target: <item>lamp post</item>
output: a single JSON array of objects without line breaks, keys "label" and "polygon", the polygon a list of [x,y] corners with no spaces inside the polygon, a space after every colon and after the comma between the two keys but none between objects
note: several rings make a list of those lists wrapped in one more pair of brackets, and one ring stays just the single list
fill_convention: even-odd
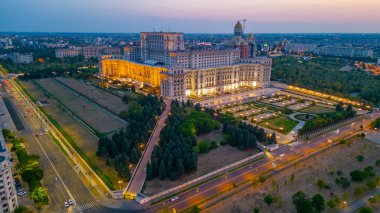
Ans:
[{"label": "lamp post", "polygon": [[120,191],[122,189],[121,184],[124,182],[122,180],[118,180],[119,187]]}]

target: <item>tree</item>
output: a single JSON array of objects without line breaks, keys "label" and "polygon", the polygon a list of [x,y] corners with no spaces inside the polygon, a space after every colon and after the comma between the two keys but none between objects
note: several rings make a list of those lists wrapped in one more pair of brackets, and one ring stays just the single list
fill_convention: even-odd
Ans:
[{"label": "tree", "polygon": [[130,179],[130,173],[128,165],[121,163],[121,165],[119,169],[118,168],[118,173],[119,177],[123,178],[125,181],[129,181]]},{"label": "tree", "polygon": [[350,186],[350,183],[348,179],[344,177],[340,177],[336,179],[336,183],[341,185],[343,188],[346,188]]},{"label": "tree", "polygon": [[297,213],[309,213],[313,211],[313,209],[312,202],[308,199],[306,194],[304,192],[300,191],[299,191],[293,195],[292,198],[293,204],[295,207],[297,211]]},{"label": "tree", "polygon": [[163,180],[167,178],[167,173],[164,161],[162,160],[161,160],[159,168],[159,176],[161,180]]},{"label": "tree", "polygon": [[274,201],[274,197],[271,195],[269,194],[265,196],[264,199],[264,200],[267,205],[271,205]]},{"label": "tree", "polygon": [[339,111],[337,112],[342,111],[344,110],[343,103],[344,102],[339,102],[336,106],[336,111]]},{"label": "tree", "polygon": [[147,180],[150,180],[154,178],[153,170],[151,165],[149,161],[146,168],[146,174]]},{"label": "tree", "polygon": [[307,121],[308,120],[310,119],[310,116],[308,112],[305,117]]},{"label": "tree", "polygon": [[122,101],[127,104],[128,104],[133,100],[129,95],[125,95],[122,97]]},{"label": "tree", "polygon": [[323,212],[325,208],[325,203],[324,198],[321,194],[317,194],[312,197],[312,205],[317,213]]},{"label": "tree", "polygon": [[198,213],[202,210],[196,205],[195,205],[191,207],[186,209],[184,212],[185,213]]},{"label": "tree", "polygon": [[179,159],[177,162],[177,175],[180,176],[184,173],[184,167],[182,161],[182,159]]},{"label": "tree", "polygon": [[316,185],[317,185],[319,189],[325,188],[327,184],[325,182],[323,179],[319,178],[316,183]]},{"label": "tree", "polygon": [[269,140],[269,144],[276,144],[277,142],[276,135],[274,131],[271,135],[270,139]]},{"label": "tree", "polygon": [[255,207],[253,211],[255,213],[259,213],[260,212],[259,208]]},{"label": "tree", "polygon": [[364,176],[366,175],[361,171],[359,170],[353,170],[355,171],[351,171],[350,174],[352,180],[356,182],[359,182],[364,180]]},{"label": "tree", "polygon": [[346,111],[349,112],[353,111],[353,107],[352,104],[348,104],[347,108],[346,106]]},{"label": "tree", "polygon": [[360,209],[359,212],[360,213],[371,213],[374,211],[369,207],[364,207]]},{"label": "tree", "polygon": [[361,155],[357,155],[359,156],[356,156],[356,158],[358,162],[362,162],[364,159],[365,158]]},{"label": "tree", "polygon": [[130,157],[131,162],[135,164],[138,163],[139,159],[139,155],[136,149],[137,148],[133,148],[131,154],[131,159]]}]

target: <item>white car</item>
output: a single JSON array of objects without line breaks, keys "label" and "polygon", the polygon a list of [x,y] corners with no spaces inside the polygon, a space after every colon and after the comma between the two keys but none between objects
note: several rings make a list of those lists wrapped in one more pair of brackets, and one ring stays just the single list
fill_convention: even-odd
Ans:
[{"label": "white car", "polygon": [[27,193],[25,191],[22,191],[17,193],[19,196],[25,195]]},{"label": "white car", "polygon": [[172,198],[171,199],[172,202],[178,199],[180,197],[176,196]]},{"label": "white car", "polygon": [[69,206],[69,203],[68,202],[64,202],[65,209],[66,208],[70,207]]},{"label": "white car", "polygon": [[69,204],[70,205],[74,205],[75,202],[71,199],[70,198],[68,202]]}]

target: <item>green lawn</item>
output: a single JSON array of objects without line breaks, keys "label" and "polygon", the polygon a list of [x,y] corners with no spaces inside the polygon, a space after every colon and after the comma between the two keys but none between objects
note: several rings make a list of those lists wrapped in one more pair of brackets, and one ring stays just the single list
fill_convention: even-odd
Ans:
[{"label": "green lawn", "polygon": [[286,116],[281,116],[261,122],[258,124],[260,125],[267,128],[271,129],[286,135],[287,134],[300,122],[293,120],[290,118]]},{"label": "green lawn", "polygon": [[305,113],[318,114],[322,114],[326,113],[335,112],[335,110],[334,109],[320,106],[315,105],[317,106],[312,106],[301,110],[299,111]]}]

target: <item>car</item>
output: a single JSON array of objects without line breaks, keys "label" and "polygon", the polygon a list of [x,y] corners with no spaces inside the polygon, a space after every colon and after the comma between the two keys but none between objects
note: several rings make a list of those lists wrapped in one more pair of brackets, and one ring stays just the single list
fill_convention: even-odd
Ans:
[{"label": "car", "polygon": [[24,191],[19,191],[21,192],[17,192],[17,195],[21,196],[26,194],[26,192]]},{"label": "car", "polygon": [[74,205],[75,203],[72,199],[68,199],[70,200],[68,201],[69,205]]},{"label": "car", "polygon": [[180,197],[176,196],[172,198],[171,199],[172,202],[178,199]]},{"label": "car", "polygon": [[68,202],[64,202],[65,209],[66,208],[68,208],[70,206]]}]

